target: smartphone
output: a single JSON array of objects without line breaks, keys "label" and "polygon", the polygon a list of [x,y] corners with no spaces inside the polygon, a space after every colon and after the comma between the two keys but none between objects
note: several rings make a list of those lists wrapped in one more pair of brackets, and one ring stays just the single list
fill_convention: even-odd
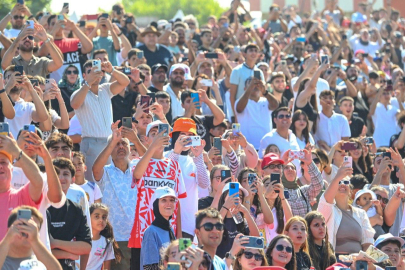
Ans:
[{"label": "smartphone", "polygon": [[17,64],[14,68],[14,71],[19,73],[20,76],[23,75],[23,66],[17,66]]},{"label": "smartphone", "polygon": [[342,35],[342,40],[347,40],[347,35],[345,34]]},{"label": "smartphone", "polygon": [[364,53],[362,54],[364,58],[366,58],[370,55],[368,53]]},{"label": "smartphone", "polygon": [[280,64],[284,66],[287,65],[287,61],[286,60],[282,60],[281,59]]},{"label": "smartphone", "polygon": [[272,173],[271,176],[270,181],[276,183],[276,184],[281,183],[280,180],[280,174],[278,173]]},{"label": "smartphone", "polygon": [[199,98],[199,94],[197,93],[191,93],[191,97],[194,103],[196,103],[196,108],[199,109],[201,108]]},{"label": "smartphone", "polygon": [[351,168],[352,168],[352,157],[350,156],[344,156],[343,163],[347,163],[349,164],[344,167]]},{"label": "smartphone", "polygon": [[[145,96],[141,96],[140,104],[141,108],[144,104],[147,104],[148,107],[150,105],[150,101],[151,97],[147,95]],[[145,114],[146,113],[149,113],[149,108],[143,110]]]},{"label": "smartphone", "polygon": [[158,134],[162,132],[162,131],[166,131],[163,134],[163,136],[168,136],[169,132],[169,125],[164,123],[160,124],[158,126]]},{"label": "smartphone", "polygon": [[222,156],[222,142],[220,137],[214,137],[214,141],[213,146],[219,150],[219,152],[218,156]]},{"label": "smartphone", "polygon": [[39,85],[39,81],[36,79],[31,79],[30,81],[32,85],[33,87],[34,85],[34,87]]},{"label": "smartphone", "polygon": [[231,182],[230,184],[229,182],[229,192],[228,196],[234,196],[232,195],[236,194],[235,197],[239,197],[239,183],[235,182]]},{"label": "smartphone", "polygon": [[136,53],[137,58],[140,59],[144,58],[144,52],[142,51],[140,51]]},{"label": "smartphone", "polygon": [[109,18],[109,14],[107,13],[102,13],[100,17],[105,18]]},{"label": "smartphone", "polygon": [[0,124],[0,135],[3,135],[8,136],[9,134],[9,127],[8,123],[3,122],[1,123]]},{"label": "smartphone", "polygon": [[131,68],[129,67],[124,67],[123,69],[123,73],[126,75],[131,75]]},{"label": "smartphone", "polygon": [[25,4],[24,0],[17,0],[17,3],[21,5],[24,5]]},{"label": "smartphone", "polygon": [[98,68],[94,71],[96,72],[101,71],[101,61],[99,60],[93,60],[92,63],[93,68],[94,66]]},{"label": "smartphone", "polygon": [[201,137],[199,136],[189,136],[189,143],[185,146],[190,146],[194,147],[197,146],[201,146]]},{"label": "smartphone", "polygon": [[52,88],[52,86],[55,82],[55,80],[53,79],[46,79],[45,82],[45,89],[47,90],[51,88]]},{"label": "smartphone", "polygon": [[33,20],[29,20],[25,23],[27,24],[27,28],[30,29],[34,29],[34,21]]},{"label": "smartphone", "polygon": [[385,152],[381,154],[383,155],[382,156],[383,158],[388,157],[390,160],[391,158],[391,153],[389,152]]},{"label": "smartphone", "polygon": [[19,211],[18,209],[17,215],[17,219],[24,219],[28,220],[32,218],[31,217],[32,214],[30,209],[20,209]]},{"label": "smartphone", "polygon": [[79,21],[79,27],[85,27],[86,25],[86,21]]},{"label": "smartphone", "polygon": [[183,251],[184,250],[192,245],[192,241],[190,239],[186,238],[180,238],[179,241],[179,252]]},{"label": "smartphone", "polygon": [[[249,186],[253,186],[251,185],[254,184],[255,180],[256,182],[257,177],[256,173],[249,173],[248,176],[248,182]],[[253,189],[252,190],[253,193],[257,193],[257,188],[255,188]]]},{"label": "smartphone", "polygon": [[33,132],[35,133],[36,132],[36,128],[35,125],[24,125],[23,129],[24,131]]},{"label": "smartphone", "polygon": [[306,42],[306,38],[304,37],[297,37],[296,40],[297,42],[301,42],[305,43]]},{"label": "smartphone", "polygon": [[329,62],[329,57],[327,55],[323,55],[322,57],[321,55],[321,63],[323,63],[328,64]]},{"label": "smartphone", "polygon": [[229,23],[225,23],[224,22],[223,27],[228,28],[229,27]]},{"label": "smartphone", "polygon": [[63,8],[67,8],[69,11],[69,3],[63,3]]},{"label": "smartphone", "polygon": [[357,260],[356,263],[356,270],[368,270],[368,262],[366,261]]},{"label": "smartphone", "polygon": [[212,87],[213,85],[213,84],[212,80],[208,79],[201,79],[200,83],[204,86],[208,87]]},{"label": "smartphone", "polygon": [[63,14],[59,14],[57,18],[59,21],[60,21],[65,19]]},{"label": "smartphone", "polygon": [[232,132],[233,136],[239,136],[238,133],[240,133],[240,123],[236,123],[232,124]]},{"label": "smartphone", "polygon": [[217,59],[218,57],[218,53],[205,53],[205,58],[210,59]]},{"label": "smartphone", "polygon": [[386,265],[385,270],[397,270],[397,267],[393,266],[387,266]]},{"label": "smartphone", "polygon": [[346,151],[351,150],[355,150],[357,149],[356,144],[357,143],[351,142],[346,142],[348,143],[344,143],[341,148],[341,149]]},{"label": "smartphone", "polygon": [[244,244],[241,245],[248,248],[259,249],[264,249],[264,238],[260,237],[259,237],[246,236],[242,238],[248,238],[249,240],[249,242]]},{"label": "smartphone", "polygon": [[367,145],[375,143],[374,142],[374,141],[373,137],[366,137],[365,140],[364,140]]},{"label": "smartphone", "polygon": [[221,170],[221,182],[225,181],[225,179],[227,179],[231,177],[231,171],[229,170]]},{"label": "smartphone", "polygon": [[122,126],[132,129],[132,117],[123,117],[122,120]]},{"label": "smartphone", "polygon": [[261,80],[261,74],[260,70],[254,70],[254,78]]},{"label": "smartphone", "polygon": [[167,265],[167,270],[181,270],[181,266],[180,263],[173,263],[169,262]]},{"label": "smartphone", "polygon": [[234,49],[234,53],[239,53],[240,51],[240,46],[235,46]]},{"label": "smartphone", "polygon": [[289,191],[285,190],[284,193],[284,195],[285,199],[289,199],[290,197]]},{"label": "smartphone", "polygon": [[301,150],[291,150],[289,153],[289,158],[294,159],[303,159],[305,157],[305,153]]},{"label": "smartphone", "polygon": [[132,23],[132,19],[134,18],[130,17],[127,17],[125,21],[126,24],[131,24]]}]

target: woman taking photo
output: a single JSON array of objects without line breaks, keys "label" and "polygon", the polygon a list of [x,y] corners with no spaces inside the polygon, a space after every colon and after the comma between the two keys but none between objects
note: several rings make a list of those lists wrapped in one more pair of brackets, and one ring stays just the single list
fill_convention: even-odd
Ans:
[{"label": "woman taking photo", "polygon": [[316,270],[322,270],[327,268],[336,262],[336,258],[332,247],[328,240],[328,236],[325,219],[321,213],[316,211],[310,211],[305,217],[308,227],[308,239],[307,239],[309,250],[309,254],[312,260],[312,264]]},{"label": "woman taking photo", "polygon": [[[201,75],[196,76],[193,82],[191,89],[202,89],[206,92],[208,97],[212,102],[218,106],[223,106],[223,102],[220,94],[218,84],[214,81],[216,80],[210,79],[207,75],[203,74],[199,74]],[[209,107],[204,103],[202,103],[201,105],[200,103],[201,109],[201,113],[204,115],[213,115],[213,114]],[[206,86],[205,82],[208,82],[206,81],[211,81],[211,86]]]},{"label": "woman taking photo", "polygon": [[271,241],[267,250],[266,251],[266,255],[268,262],[269,266],[278,266],[286,269],[287,270],[297,270],[296,265],[296,257],[294,249],[292,240],[288,236],[284,235],[278,235]]},{"label": "woman taking photo", "polygon": [[296,110],[293,115],[292,120],[291,129],[292,131],[296,136],[298,144],[301,150],[305,149],[308,144],[312,145],[316,145],[313,138],[309,131],[309,122],[308,117],[304,111],[300,110]]},{"label": "woman taking photo", "polygon": [[318,206],[318,210],[325,218],[329,237],[329,241],[334,249],[336,254],[346,254],[357,253],[361,250],[365,251],[374,241],[373,237],[375,233],[374,229],[372,228],[366,212],[362,209],[353,207],[348,203],[351,196],[350,181],[342,179],[353,174],[353,169],[349,166],[351,164],[343,163],[341,167],[321,198]]},{"label": "woman taking photo", "polygon": [[370,183],[373,181],[373,176],[372,171],[368,169],[367,164],[365,159],[365,155],[363,151],[363,146],[361,142],[361,141],[356,138],[352,138],[348,141],[353,143],[355,143],[354,144],[356,148],[355,150],[349,150],[349,154],[352,158],[353,175],[358,174],[364,175]]}]

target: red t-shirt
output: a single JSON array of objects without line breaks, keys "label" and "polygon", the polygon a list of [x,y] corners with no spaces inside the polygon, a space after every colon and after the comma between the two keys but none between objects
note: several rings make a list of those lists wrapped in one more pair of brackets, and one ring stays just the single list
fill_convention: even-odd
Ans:
[{"label": "red t-shirt", "polygon": [[18,189],[11,188],[6,192],[0,193],[0,240],[3,239],[6,234],[7,230],[7,223],[10,213],[13,209],[23,205],[31,206],[38,209],[42,200],[42,194],[40,199],[36,202],[33,201],[29,193],[29,183]]},{"label": "red t-shirt", "polygon": [[[174,190],[178,198],[186,198],[187,196],[184,183],[178,162],[167,158],[162,159],[151,159],[147,169],[142,178],[138,181],[137,179],[133,179],[132,188],[137,187],[138,191],[134,225],[133,226],[129,240],[128,247],[133,248],[141,248],[142,238],[147,227],[151,225],[154,218],[152,197],[156,188],[166,186],[168,186]],[[174,232],[176,232],[177,206],[170,222]],[[139,161],[139,159],[131,161],[132,172]]]}]

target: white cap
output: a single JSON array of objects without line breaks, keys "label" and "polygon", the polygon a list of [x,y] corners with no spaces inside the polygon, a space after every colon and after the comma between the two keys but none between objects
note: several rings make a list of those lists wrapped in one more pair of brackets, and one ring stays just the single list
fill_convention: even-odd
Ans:
[{"label": "white cap", "polygon": [[356,202],[358,198],[363,195],[368,193],[369,194],[372,196],[372,200],[377,200],[376,195],[373,191],[365,189],[360,189],[362,190],[357,191],[355,195],[355,197],[353,201],[353,206],[357,206],[357,203]]},{"label": "white cap", "polygon": [[45,270],[47,269],[44,264],[36,259],[29,259],[25,260],[20,263],[20,267],[17,269],[24,270]]},{"label": "white cap", "polygon": [[376,247],[382,243],[389,240],[395,240],[399,242],[401,248],[405,243],[405,242],[402,238],[393,236],[391,233],[387,233],[379,236],[374,243],[375,248]]},{"label": "white cap", "polygon": [[155,127],[159,126],[159,124],[163,124],[163,122],[159,120],[155,120],[157,121],[154,121],[148,124],[146,130],[146,136],[148,136],[150,130]]},{"label": "white cap", "polygon": [[166,197],[173,197],[177,199],[177,197],[173,189],[167,186],[163,187],[159,187],[156,189],[155,190],[154,194],[153,194],[151,202],[153,203],[156,199],[160,199]]},{"label": "white cap", "polygon": [[189,66],[186,65],[181,63],[179,63],[171,66],[170,70],[169,75],[170,76],[174,70],[178,69],[182,69],[184,71],[185,75],[185,80],[193,80],[193,78],[192,78]]}]

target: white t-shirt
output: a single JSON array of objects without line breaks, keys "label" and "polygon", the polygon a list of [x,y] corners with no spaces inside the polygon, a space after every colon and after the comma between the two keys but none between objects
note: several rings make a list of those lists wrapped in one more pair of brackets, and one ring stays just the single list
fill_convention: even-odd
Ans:
[{"label": "white t-shirt", "polygon": [[8,38],[16,38],[19,34],[21,31],[21,29],[4,29],[4,36]]},{"label": "white t-shirt", "polygon": [[9,130],[15,138],[17,138],[18,133],[20,129],[22,129],[24,125],[28,125],[31,124],[32,120],[32,114],[34,110],[35,112],[35,105],[31,102],[26,102],[21,98],[17,101],[16,101],[14,106],[15,112],[15,116],[13,119],[9,119],[5,118],[5,123],[6,121],[9,125]]},{"label": "white t-shirt", "polygon": [[184,110],[183,106],[182,108],[181,100],[180,95],[181,97],[181,92],[178,93],[178,96],[176,96],[169,83],[163,87],[163,91],[165,91],[170,95],[171,101],[171,109],[172,119],[175,119],[176,117],[183,116],[185,111]]},{"label": "white t-shirt", "polygon": [[[369,41],[367,46],[360,43],[360,39],[359,36],[355,35],[353,35],[350,39],[350,43],[354,53],[355,52],[358,50],[363,50],[364,52],[369,54],[370,56],[374,57],[376,56],[375,52],[381,48],[384,44],[385,42],[383,41],[381,45],[381,46],[377,43],[379,42],[373,42]],[[368,63],[370,62],[366,61],[367,64],[370,64]]]},{"label": "white t-shirt", "polygon": [[262,97],[256,102],[253,100],[249,99],[245,108],[241,113],[236,112],[236,107],[240,100],[239,98],[235,104],[235,110],[242,134],[246,137],[247,141],[254,145],[255,149],[259,149],[260,145],[260,140],[268,133],[272,130],[272,122],[271,115],[272,111],[268,109],[269,104],[267,98]]},{"label": "white t-shirt", "polygon": [[68,199],[78,204],[86,215],[88,225],[90,229],[92,235],[91,219],[90,218],[89,205],[86,194],[85,193],[83,189],[79,186],[75,184],[71,184],[66,195],[67,199]]},{"label": "white t-shirt", "polygon": [[350,127],[347,119],[344,115],[333,112],[332,116],[330,118],[323,114],[321,111],[319,115],[319,120],[317,123],[317,128],[316,132],[314,136],[316,141],[321,140],[326,142],[330,147],[342,139],[342,137],[350,137],[351,135]]},{"label": "white t-shirt", "polygon": [[92,240],[92,246],[88,261],[86,268],[86,270],[97,270],[102,269],[102,266],[105,261],[107,261],[115,259],[115,257],[113,247],[113,243],[109,243],[109,244],[106,250],[106,248],[107,244],[106,239],[104,236],[100,236],[100,240]]},{"label": "white t-shirt", "polygon": [[[330,88],[329,83],[325,80],[321,78],[319,78],[316,85],[316,94],[318,111],[320,112],[322,109],[322,105],[321,107],[319,96],[322,91],[326,90],[330,90]],[[298,77],[295,77],[291,79],[291,87],[293,88],[295,84],[298,79]],[[294,99],[295,101],[298,93],[298,92],[294,92]],[[295,102],[294,103],[295,105]]]},{"label": "white t-shirt", "polygon": [[[306,145],[304,137],[302,141],[300,138],[296,137],[298,144],[300,148],[300,150],[301,150],[305,149]],[[309,133],[309,143],[312,145],[316,144],[315,143],[314,139],[313,138],[311,133]]]},{"label": "white t-shirt", "polygon": [[[267,247],[273,238],[280,234],[277,233],[278,223],[276,208],[274,206],[272,209],[273,219],[273,223],[271,224],[266,224],[264,221],[264,217],[263,213],[258,214],[256,220],[255,220],[257,224],[259,231],[260,237],[263,237],[265,240],[265,247]],[[284,223],[285,221],[285,216],[284,218]]]},{"label": "white t-shirt", "polygon": [[372,115],[372,119],[374,124],[375,129],[373,135],[374,140],[377,148],[384,146],[389,146],[389,142],[392,135],[399,133],[400,130],[397,124],[396,116],[399,112],[398,108],[395,107],[389,104],[386,109],[383,104],[379,102],[376,107],[374,115]]},{"label": "white t-shirt", "polygon": [[70,120],[70,126],[67,134],[68,136],[77,135],[81,135],[82,133],[82,128],[80,123],[76,115],[74,115]]},{"label": "white t-shirt", "polygon": [[85,192],[87,198],[90,205],[94,203],[94,201],[102,198],[102,194],[100,189],[98,185],[94,182],[90,182],[86,180],[85,179],[85,183],[83,185],[79,185]]}]

